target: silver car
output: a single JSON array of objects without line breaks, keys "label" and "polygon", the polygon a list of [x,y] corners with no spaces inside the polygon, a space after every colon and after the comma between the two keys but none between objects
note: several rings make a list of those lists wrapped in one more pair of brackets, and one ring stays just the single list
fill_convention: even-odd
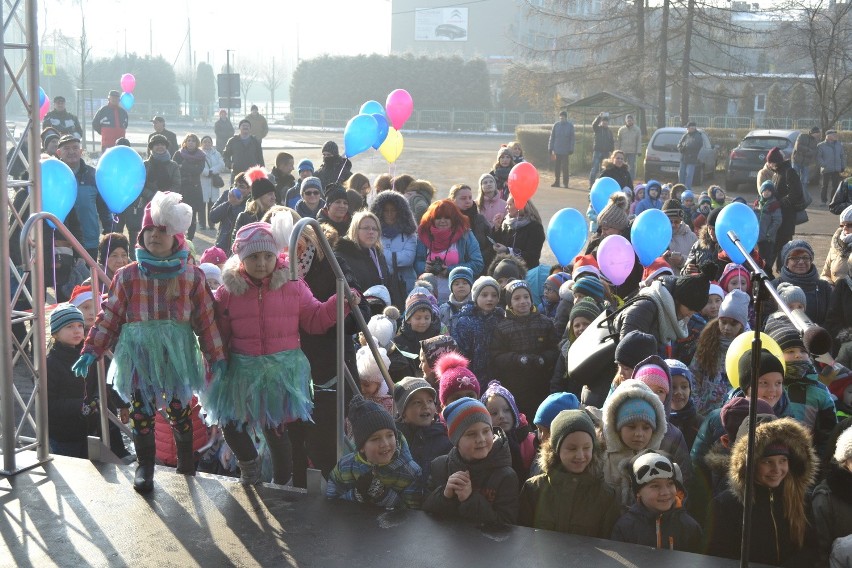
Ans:
[{"label": "silver car", "polygon": [[[677,147],[679,142],[688,129],[681,127],[667,127],[658,129],[653,133],[647,145],[644,165],[646,179],[667,180],[677,180],[680,164],[681,155]],[[717,159],[716,151],[708,136],[702,129],[698,129],[703,141],[703,146],[699,153],[699,163],[696,168],[692,183],[698,185],[702,184],[704,179],[712,177],[716,169]]]}]

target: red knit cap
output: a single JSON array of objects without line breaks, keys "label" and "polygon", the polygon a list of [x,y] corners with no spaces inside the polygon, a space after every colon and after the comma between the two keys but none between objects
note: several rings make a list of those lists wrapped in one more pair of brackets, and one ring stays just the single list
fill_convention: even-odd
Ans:
[{"label": "red knit cap", "polygon": [[441,405],[445,407],[449,398],[456,393],[463,391],[473,391],[477,399],[480,394],[480,387],[478,379],[468,368],[469,360],[456,352],[448,352],[441,356],[435,364],[436,375],[439,379],[439,398]]}]

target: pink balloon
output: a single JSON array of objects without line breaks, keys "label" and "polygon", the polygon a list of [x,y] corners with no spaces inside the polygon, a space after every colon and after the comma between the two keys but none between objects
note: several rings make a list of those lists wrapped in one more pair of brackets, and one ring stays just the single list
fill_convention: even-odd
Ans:
[{"label": "pink balloon", "polygon": [[413,100],[410,94],[404,89],[396,89],[389,94],[386,100],[385,110],[388,118],[392,125],[396,130],[400,130],[404,124],[411,115],[413,110]]},{"label": "pink balloon", "polygon": [[631,244],[627,239],[620,235],[611,235],[603,239],[599,246],[597,254],[597,258],[600,270],[612,284],[617,285],[623,284],[634,268],[635,260],[635,253]]},{"label": "pink balloon", "polygon": [[127,73],[121,75],[120,84],[122,91],[128,93],[132,93],[136,85],[136,80],[133,74]]},{"label": "pink balloon", "polygon": [[44,103],[40,108],[39,110],[40,120],[43,120],[47,113],[49,112],[50,108],[50,99],[46,98]]}]

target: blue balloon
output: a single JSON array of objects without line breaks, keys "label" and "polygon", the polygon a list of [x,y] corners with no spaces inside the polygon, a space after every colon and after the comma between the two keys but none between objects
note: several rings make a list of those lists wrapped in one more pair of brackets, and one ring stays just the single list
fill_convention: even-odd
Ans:
[{"label": "blue balloon", "polygon": [[379,130],[379,126],[376,120],[373,116],[366,114],[359,114],[351,119],[347,124],[344,131],[344,139],[345,157],[350,158],[370,148],[376,140]]},{"label": "blue balloon", "polygon": [[39,87],[39,108],[41,108],[44,104],[47,98],[47,96],[45,92],[42,87]]},{"label": "blue balloon", "polygon": [[[60,221],[64,222],[68,214],[74,206],[76,201],[78,188],[76,177],[68,165],[57,159],[52,158],[41,161],[41,185],[42,211],[49,212],[56,216]],[[50,226],[54,227],[53,223],[49,222]]]},{"label": "blue balloon", "polygon": [[757,216],[753,210],[745,204],[736,202],[723,207],[716,220],[715,231],[716,238],[719,244],[733,262],[740,264],[745,263],[745,258],[726,233],[733,231],[739,239],[741,244],[746,251],[751,252],[757,243],[759,231],[759,222]]},{"label": "blue balloon", "polygon": [[672,229],[669,218],[660,209],[647,209],[635,218],[631,228],[631,243],[642,265],[647,267],[666,251],[672,238]]},{"label": "blue balloon", "polygon": [[547,239],[550,247],[560,264],[564,266],[570,264],[581,251],[587,239],[588,234],[586,217],[575,209],[571,208],[560,209],[551,219],[547,229]]},{"label": "blue balloon", "polygon": [[125,92],[120,96],[119,103],[125,110],[129,111],[133,106],[135,102],[134,96],[130,93]]},{"label": "blue balloon", "polygon": [[359,114],[370,114],[368,115],[379,114],[385,117],[385,111],[382,105],[378,102],[374,100],[369,100],[360,106]]},{"label": "blue balloon", "polygon": [[374,149],[378,150],[382,143],[384,142],[388,135],[389,129],[389,125],[387,119],[384,114],[375,113],[371,115],[376,121],[378,125],[378,133],[375,142],[371,145]]},{"label": "blue balloon", "polygon": [[117,215],[125,211],[140,196],[146,180],[146,173],[144,163],[139,154],[131,148],[126,146],[114,146],[106,151],[101,157],[96,168],[96,181],[99,193],[112,213]]},{"label": "blue balloon", "polygon": [[590,192],[590,198],[592,207],[596,213],[600,213],[607,203],[609,199],[610,195],[622,189],[614,178],[607,177],[601,177],[595,181]]}]

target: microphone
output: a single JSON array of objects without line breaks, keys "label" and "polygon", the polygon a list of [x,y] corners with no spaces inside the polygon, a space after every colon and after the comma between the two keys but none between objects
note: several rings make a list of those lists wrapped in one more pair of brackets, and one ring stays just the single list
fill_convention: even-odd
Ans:
[{"label": "microphone", "polygon": [[803,313],[798,310],[793,310],[790,314],[790,320],[796,328],[802,335],[804,345],[808,352],[816,355],[820,355],[830,352],[832,345],[832,339],[827,330],[815,324]]}]

